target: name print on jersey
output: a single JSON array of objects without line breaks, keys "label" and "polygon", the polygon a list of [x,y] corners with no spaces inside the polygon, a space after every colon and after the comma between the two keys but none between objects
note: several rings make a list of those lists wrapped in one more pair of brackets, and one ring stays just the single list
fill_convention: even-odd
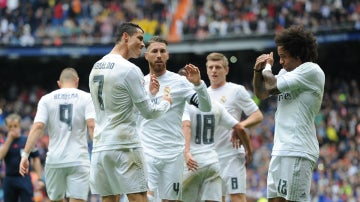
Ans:
[{"label": "name print on jersey", "polygon": [[112,62],[99,62],[94,64],[94,69],[113,69],[114,65],[116,64]]},{"label": "name print on jersey", "polygon": [[54,99],[76,99],[78,98],[78,94],[76,93],[72,93],[68,94],[56,94],[54,95]]}]

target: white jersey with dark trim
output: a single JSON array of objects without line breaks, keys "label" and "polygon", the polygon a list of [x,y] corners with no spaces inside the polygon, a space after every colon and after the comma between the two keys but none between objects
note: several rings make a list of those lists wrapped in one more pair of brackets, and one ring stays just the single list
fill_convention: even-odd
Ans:
[{"label": "white jersey with dark trim", "polygon": [[[140,116],[139,119],[139,128],[142,142],[145,154],[157,157],[158,158],[170,159],[176,156],[184,150],[184,137],[181,130],[182,120],[182,116],[184,111],[185,103],[192,103],[201,107],[201,100],[206,100],[203,106],[210,106],[208,110],[209,112],[211,109],[211,102],[206,90],[206,86],[203,81],[199,86],[194,87],[185,77],[173,72],[165,71],[167,72],[158,78],[160,85],[159,92],[151,98],[154,103],[158,103],[162,98],[164,91],[169,91],[172,98],[172,105],[168,112],[163,116],[153,119],[145,119]],[[150,75],[145,75],[145,86],[147,90],[149,88]]]},{"label": "white jersey with dark trim", "polygon": [[87,137],[87,124],[86,120],[95,118],[95,112],[90,94],[84,91],[74,88],[61,88],[43,96],[39,101],[36,115],[34,119],[34,123],[41,122],[45,124],[49,137],[49,144],[46,159],[46,165],[49,167],[62,167],[82,165],[89,165],[89,157]]},{"label": "white jersey with dark trim", "polygon": [[277,87],[281,93],[278,96],[278,104],[275,116],[275,123],[274,146],[272,151],[272,155],[289,156],[302,156],[316,162],[319,156],[319,144],[316,136],[316,132],[314,120],[320,109],[324,91],[325,75],[321,68],[315,63],[308,62],[301,65],[290,72],[286,72],[283,68],[276,77],[277,79]]},{"label": "white jersey with dark trim", "polygon": [[212,108],[211,112],[202,112],[197,108],[191,105],[186,105],[183,117],[183,121],[186,120],[190,120],[191,124],[191,132],[190,151],[193,156],[199,164],[200,168],[218,161],[218,157],[215,148],[215,136],[220,134],[215,134],[215,129],[220,126],[221,126],[229,130],[231,130],[233,126],[239,122],[234,118],[233,118],[221,104],[213,100],[212,104]]},{"label": "white jersey with dark trim", "polygon": [[[218,88],[214,89],[210,86],[208,88],[208,92],[212,100],[215,100],[222,104],[227,110],[236,120],[240,121],[242,113],[249,115],[253,113],[258,110],[258,106],[256,104],[252,99],[249,93],[244,86],[228,82],[227,81],[224,85]],[[236,149],[233,148],[231,142],[231,137],[232,129],[228,129],[220,126],[215,129],[217,134],[215,137],[216,150],[220,158],[233,155],[238,155],[238,153],[244,153],[245,151],[243,147]]]},{"label": "white jersey with dark trim", "polygon": [[163,114],[169,109],[170,105],[169,101],[159,101],[159,105],[153,104],[144,87],[144,76],[139,67],[124,58],[120,55],[114,54],[108,54],[94,64],[89,77],[89,85],[96,112],[94,135],[93,142],[93,152],[108,150],[114,150],[124,148],[139,148],[141,145],[136,125],[136,112],[139,111],[147,118],[152,118],[157,117]]}]

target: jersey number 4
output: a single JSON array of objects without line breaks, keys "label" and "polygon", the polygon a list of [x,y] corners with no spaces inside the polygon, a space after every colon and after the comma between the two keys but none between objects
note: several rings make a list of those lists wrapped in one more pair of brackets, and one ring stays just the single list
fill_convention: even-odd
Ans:
[{"label": "jersey number 4", "polygon": [[72,121],[73,105],[71,104],[60,104],[59,108],[60,114],[60,121],[66,123],[68,126],[68,130],[71,131],[72,129]]}]

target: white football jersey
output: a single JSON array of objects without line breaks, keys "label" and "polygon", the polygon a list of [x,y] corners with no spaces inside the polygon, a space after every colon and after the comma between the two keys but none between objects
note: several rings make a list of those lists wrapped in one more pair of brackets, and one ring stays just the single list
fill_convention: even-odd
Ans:
[{"label": "white football jersey", "polygon": [[185,110],[183,116],[183,120],[190,120],[191,124],[191,132],[190,151],[192,155],[198,163],[200,168],[218,161],[218,157],[215,148],[215,136],[220,134],[215,134],[215,129],[220,126],[232,131],[232,127],[238,123],[238,121],[230,115],[227,111],[219,102],[213,101],[212,104],[212,108],[211,112],[202,112],[197,108],[191,105],[186,104]]},{"label": "white football jersey", "polygon": [[[223,86],[215,89],[208,87],[208,92],[212,100],[217,101],[223,105],[227,110],[236,120],[240,121],[242,113],[248,116],[258,110],[258,106],[256,104],[252,99],[248,91],[241,85],[235,84],[230,82],[226,82]],[[220,158],[233,155],[238,155],[238,153],[244,153],[243,145],[240,149],[235,150],[232,146],[231,141],[231,137],[232,129],[228,129],[221,126],[216,128],[215,134],[216,132],[215,140],[216,150]]]},{"label": "white football jersey", "polygon": [[139,136],[136,127],[136,108],[147,118],[151,118],[158,117],[169,109],[170,105],[169,101],[159,101],[159,105],[153,104],[144,88],[144,76],[139,67],[124,58],[120,55],[114,54],[108,54],[94,64],[89,77],[89,85],[91,94],[95,108],[96,114],[92,153],[93,152],[123,148],[136,148],[141,147]]},{"label": "white football jersey", "polygon": [[306,62],[290,72],[286,72],[283,68],[277,76],[277,87],[281,93],[278,96],[278,104],[275,116],[275,123],[274,146],[272,151],[272,155],[291,156],[302,156],[316,162],[319,155],[319,144],[316,136],[316,132],[314,120],[320,109],[324,91],[325,75],[321,68],[316,63]]},{"label": "white football jersey", "polygon": [[86,120],[95,118],[95,113],[94,108],[90,94],[84,91],[74,88],[61,88],[43,96],[39,101],[36,115],[33,122],[41,122],[45,124],[49,137],[49,143],[46,161],[46,167],[62,167],[84,165],[89,165],[89,157],[87,137],[87,125]]},{"label": "white football jersey", "polygon": [[[207,92],[205,83],[203,82],[198,86],[194,87],[194,85],[188,81],[185,77],[173,72],[165,71],[167,72],[158,78],[160,85],[160,90],[152,99],[153,103],[158,103],[161,99],[165,91],[169,90],[172,98],[172,105],[168,112],[164,115],[155,119],[147,120],[141,117],[138,119],[140,120],[139,129],[141,132],[141,138],[145,154],[157,157],[158,158],[170,159],[182,152],[184,148],[184,137],[181,130],[182,122],[182,117],[186,101],[187,103],[195,103],[199,100],[199,108],[203,107],[207,111],[211,111],[211,102]],[[147,90],[149,88],[150,75],[145,75],[145,84]]]}]

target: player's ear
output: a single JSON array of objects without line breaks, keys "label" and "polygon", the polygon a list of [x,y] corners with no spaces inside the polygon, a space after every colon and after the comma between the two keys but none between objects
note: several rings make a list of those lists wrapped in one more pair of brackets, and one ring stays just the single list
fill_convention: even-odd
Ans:
[{"label": "player's ear", "polygon": [[129,34],[125,32],[124,32],[122,36],[122,37],[125,43],[126,42],[127,43],[129,39]]},{"label": "player's ear", "polygon": [[75,81],[75,85],[77,89],[79,83],[79,79],[78,77]]}]

